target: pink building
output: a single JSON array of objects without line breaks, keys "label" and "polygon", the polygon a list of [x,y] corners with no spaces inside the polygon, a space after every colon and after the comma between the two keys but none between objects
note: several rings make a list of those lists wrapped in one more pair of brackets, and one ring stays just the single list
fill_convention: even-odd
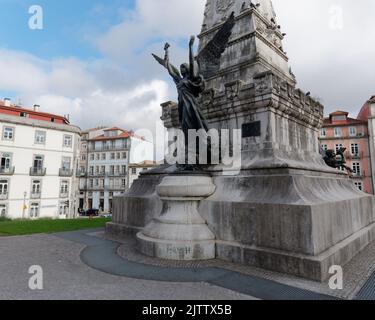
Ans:
[{"label": "pink building", "polygon": [[330,149],[337,150],[344,146],[347,150],[346,153],[347,165],[354,171],[351,175],[354,183],[357,187],[359,189],[367,193],[373,194],[374,192],[373,187],[369,140],[368,124],[367,120],[359,119],[355,119],[348,117],[349,113],[342,111],[337,111],[330,114],[328,118],[324,119],[324,123],[320,133],[320,139],[322,148],[326,150]]}]

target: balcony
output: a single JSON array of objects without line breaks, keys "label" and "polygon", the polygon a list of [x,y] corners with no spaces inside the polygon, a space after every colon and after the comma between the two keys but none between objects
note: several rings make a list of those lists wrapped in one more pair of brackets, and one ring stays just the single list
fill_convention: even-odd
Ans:
[{"label": "balcony", "polygon": [[60,168],[59,171],[59,176],[62,177],[72,177],[73,175],[73,171],[72,169]]},{"label": "balcony", "polygon": [[94,172],[96,173],[91,172],[87,175],[90,177],[106,177],[107,175],[107,173],[105,172]]},{"label": "balcony", "polygon": [[125,186],[117,185],[106,185],[105,188],[106,190],[113,191],[125,191],[126,187]]},{"label": "balcony", "polygon": [[7,192],[5,193],[0,193],[0,200],[7,200],[8,198],[8,193]]},{"label": "balcony", "polygon": [[40,167],[31,167],[30,170],[30,176],[45,176],[46,174],[46,168]]},{"label": "balcony", "polygon": [[89,152],[99,152],[116,151],[126,151],[130,148],[129,147],[128,145],[122,145],[120,146],[112,146],[98,147],[92,148],[94,147],[89,147]]},{"label": "balcony", "polygon": [[109,172],[108,175],[110,177],[120,177],[127,176],[127,173],[125,172],[119,172],[115,171],[117,172]]},{"label": "balcony", "polygon": [[77,171],[76,172],[76,177],[81,178],[79,177],[83,178],[87,176],[87,173],[84,171],[79,170]]},{"label": "balcony", "polygon": [[0,169],[0,175],[14,175],[15,169],[15,167],[9,167],[1,166]]},{"label": "balcony", "polygon": [[59,197],[62,198],[69,198],[69,192],[67,191],[60,190],[60,194]]},{"label": "balcony", "polygon": [[33,192],[30,194],[30,198],[33,199],[41,199],[41,193],[39,192]]}]

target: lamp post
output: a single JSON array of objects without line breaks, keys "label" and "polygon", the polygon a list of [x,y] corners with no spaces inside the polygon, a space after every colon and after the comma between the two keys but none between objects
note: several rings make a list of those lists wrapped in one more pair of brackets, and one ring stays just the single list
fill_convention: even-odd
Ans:
[{"label": "lamp post", "polygon": [[26,201],[27,193],[25,190],[24,195],[23,206],[22,219],[25,219]]}]

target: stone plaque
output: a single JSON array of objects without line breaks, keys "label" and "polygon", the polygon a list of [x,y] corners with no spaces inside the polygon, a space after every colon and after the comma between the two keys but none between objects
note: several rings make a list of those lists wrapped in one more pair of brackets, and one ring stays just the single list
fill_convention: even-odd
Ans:
[{"label": "stone plaque", "polygon": [[242,138],[258,137],[261,136],[261,122],[259,121],[255,121],[257,122],[253,122],[247,123],[242,125]]}]

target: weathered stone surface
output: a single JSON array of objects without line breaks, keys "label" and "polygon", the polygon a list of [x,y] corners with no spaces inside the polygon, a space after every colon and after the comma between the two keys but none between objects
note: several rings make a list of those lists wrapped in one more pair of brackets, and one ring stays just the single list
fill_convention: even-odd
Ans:
[{"label": "weathered stone surface", "polygon": [[[232,173],[230,168],[218,165],[210,167],[207,174],[212,176],[216,189],[214,194],[200,203],[199,212],[216,238],[216,254],[218,258],[296,275],[319,281],[327,279],[329,267],[335,264],[343,266],[374,240],[375,220],[374,197],[357,191],[346,174],[327,167],[319,153],[318,131],[322,123],[323,105],[297,88],[295,78],[288,66],[288,59],[280,44],[283,37],[277,24],[270,0],[257,1],[261,6],[254,6],[244,0],[208,0],[200,41],[200,49],[213,37],[227,16],[234,10],[236,22],[228,47],[221,59],[219,72],[207,80],[207,88],[201,98],[201,106],[211,128],[222,129],[243,129],[240,172]],[[156,193],[156,187],[164,177],[173,174],[173,167],[165,166],[141,176],[129,194],[115,200],[114,222],[109,229],[132,230],[138,231],[160,214],[161,202]],[[178,114],[175,103],[163,104],[163,121],[168,129],[178,126]],[[147,250],[154,254],[158,249],[149,245]]]},{"label": "weathered stone surface", "polygon": [[156,187],[156,191],[163,203],[163,208],[160,216],[154,217],[150,223],[140,232],[137,235],[138,248],[144,254],[160,258],[174,260],[207,260],[215,258],[215,236],[208,227],[205,221],[198,212],[198,206],[199,202],[213,194],[216,188],[210,176],[195,175],[174,175],[164,177],[161,184]]},{"label": "weathered stone surface", "polygon": [[[214,176],[213,180],[216,186],[215,194],[200,203],[199,212],[216,238],[216,258],[251,265],[321,281],[329,277],[328,270],[331,265],[344,265],[373,240],[375,235],[375,214],[373,197],[357,191],[348,177],[336,174],[323,174],[318,172],[284,169],[275,170],[251,170],[238,176]],[[148,183],[150,179],[159,180],[159,176],[150,174],[139,178],[138,183]],[[139,212],[149,220],[147,212],[151,214],[153,206],[151,201],[145,211]],[[127,230],[133,229],[135,233],[139,231],[138,227],[121,225]],[[117,198],[116,202],[125,203],[133,198]],[[134,215],[130,211],[121,214]]]}]

